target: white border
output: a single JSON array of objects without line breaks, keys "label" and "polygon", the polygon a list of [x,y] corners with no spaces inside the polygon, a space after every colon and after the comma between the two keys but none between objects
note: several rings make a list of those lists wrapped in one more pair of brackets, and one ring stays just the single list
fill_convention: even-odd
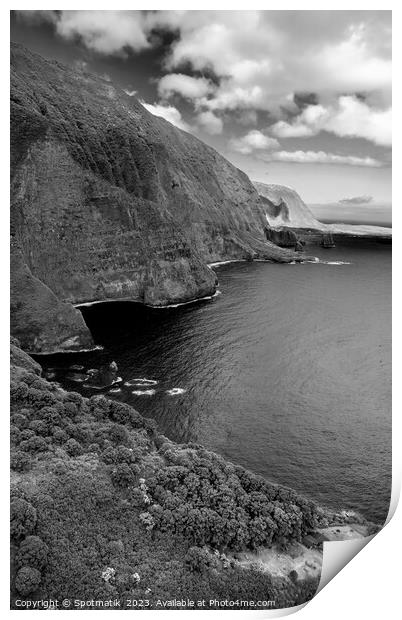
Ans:
[{"label": "white border", "polygon": [[[399,505],[395,515],[391,521],[359,555],[306,606],[299,613],[300,618],[326,620],[356,617],[391,619],[397,617],[400,567],[400,561],[396,544],[401,542],[402,509]],[[0,212],[2,241],[0,245],[3,303],[0,310],[2,329],[0,335],[0,349],[3,386],[2,420],[8,419],[8,396],[9,360],[8,353],[9,311],[8,279],[9,269],[9,251],[7,206],[9,202],[8,145],[9,128],[8,124],[9,112],[7,91],[3,89],[1,100],[2,144],[1,158],[2,188],[2,199]],[[280,2],[225,2],[205,0],[201,2],[191,2],[191,9],[202,10],[238,10],[242,9],[283,10],[393,10],[394,32],[394,66],[402,56],[400,43],[401,37],[400,2],[347,1],[339,0],[335,2],[292,2],[284,0]],[[394,363],[393,472],[394,502],[399,493],[401,474],[401,406],[398,376],[400,368],[396,355],[401,347],[400,322],[394,321]],[[188,2],[155,2],[151,3],[119,2],[112,3],[70,1],[68,9],[104,10],[109,9],[188,9]],[[3,84],[8,84],[9,66],[9,9],[38,9],[37,3],[21,2],[16,6],[11,3],[2,10],[0,25],[2,49],[1,59]],[[402,208],[399,174],[393,187],[393,219],[394,243],[399,254],[399,213]],[[7,558],[1,562],[3,595],[1,600],[3,612],[8,616],[21,612],[9,610],[9,579]],[[3,461],[1,470],[2,474],[3,497],[8,497],[8,447],[7,432],[2,432],[1,436]],[[396,257],[393,269],[394,311],[396,317],[401,316],[400,291],[397,280],[400,280],[400,259]],[[7,511],[2,511],[2,531],[6,548],[9,528]],[[394,79],[394,94],[397,113],[401,110],[399,79]],[[394,148],[395,170],[401,170],[400,148],[397,143]],[[41,2],[41,9],[50,10],[66,6],[57,2]],[[183,612],[148,612],[148,616],[160,618],[161,613],[184,618]],[[247,617],[258,615],[266,617],[278,614],[268,612],[247,612]],[[400,118],[394,120],[394,134],[400,137]],[[227,611],[224,617],[240,617],[239,613]],[[220,617],[220,612],[210,611],[209,617]],[[397,77],[402,73],[399,66],[394,70]],[[46,612],[49,619],[56,612]],[[192,611],[191,616],[205,612]],[[76,614],[80,612],[64,612]]]}]

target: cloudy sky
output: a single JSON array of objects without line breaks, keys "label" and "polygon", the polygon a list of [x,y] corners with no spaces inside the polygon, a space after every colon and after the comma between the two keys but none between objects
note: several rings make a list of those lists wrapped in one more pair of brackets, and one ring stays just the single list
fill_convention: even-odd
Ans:
[{"label": "cloudy sky", "polygon": [[310,203],[332,202],[367,198],[367,204],[391,202],[391,11],[20,11],[11,15],[11,38],[45,56],[105,76],[144,103],[148,110],[193,133],[214,147],[255,180],[292,186]]}]

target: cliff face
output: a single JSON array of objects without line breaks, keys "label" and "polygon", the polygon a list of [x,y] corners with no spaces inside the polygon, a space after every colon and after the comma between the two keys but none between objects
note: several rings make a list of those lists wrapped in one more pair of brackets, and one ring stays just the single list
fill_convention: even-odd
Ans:
[{"label": "cliff face", "polygon": [[[12,271],[13,332],[30,351],[42,351],[89,346],[92,341],[79,313],[71,304],[108,299],[128,299],[156,306],[186,301],[212,294],[216,291],[216,276],[206,263],[232,259],[263,258],[286,262],[295,259],[294,253],[279,248],[265,239],[266,218],[261,200],[248,177],[195,137],[150,114],[139,102],[99,77],[75,72],[57,62],[48,61],[18,45],[11,45],[11,121],[12,153],[11,212],[14,262],[19,267]],[[23,323],[28,316],[35,325]]]},{"label": "cliff face", "polygon": [[[355,225],[338,223],[326,224],[316,219],[313,214],[297,192],[289,187],[273,184],[267,184],[256,182],[254,184],[263,202],[266,220],[270,228],[282,231],[286,228],[303,229],[313,232],[346,236],[391,239],[392,233],[390,228],[368,225]],[[268,234],[268,239],[275,239],[272,229]],[[321,241],[322,236],[316,238]],[[310,234],[310,239],[314,238]]]},{"label": "cliff face", "polygon": [[264,199],[266,218],[270,226],[275,227],[280,227],[284,226],[298,228],[310,228],[319,230],[324,225],[316,219],[296,191],[288,187],[274,184],[267,184],[256,182],[254,184],[259,193]]}]

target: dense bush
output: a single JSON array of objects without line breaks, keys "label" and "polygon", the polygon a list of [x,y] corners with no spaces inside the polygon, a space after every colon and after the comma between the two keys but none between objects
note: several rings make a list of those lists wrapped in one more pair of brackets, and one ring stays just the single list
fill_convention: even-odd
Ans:
[{"label": "dense bush", "polygon": [[78,414],[79,409],[76,403],[68,401],[64,403],[64,414],[70,418],[75,419]]},{"label": "dense bush", "polygon": [[20,449],[30,453],[44,452],[48,450],[48,445],[44,438],[36,435],[34,435],[28,439],[20,442]]},{"label": "dense bush", "polygon": [[20,437],[20,441],[24,441],[30,439],[35,436],[35,432],[31,429],[23,429],[21,432]]},{"label": "dense bush", "polygon": [[65,443],[69,439],[68,435],[63,429],[58,426],[54,426],[52,430],[54,441],[60,444]]},{"label": "dense bush", "polygon": [[125,426],[124,426],[120,424],[113,424],[110,430],[110,438],[113,443],[118,444],[123,444],[127,442],[128,440],[128,432]]},{"label": "dense bush", "polygon": [[29,391],[28,387],[26,383],[21,381],[17,382],[11,381],[10,388],[10,398],[12,402],[24,401],[28,396]]},{"label": "dense bush", "polygon": [[21,543],[16,556],[16,563],[19,568],[26,566],[40,570],[42,570],[46,567],[48,560],[49,548],[40,537],[31,535],[26,537]]},{"label": "dense bush", "polygon": [[33,533],[37,522],[37,511],[31,504],[22,498],[14,498],[10,504],[10,529],[11,537],[17,540]]},{"label": "dense bush", "polygon": [[119,487],[127,487],[133,484],[135,480],[135,473],[131,467],[126,463],[120,463],[116,468],[112,470],[112,479],[114,484]]},{"label": "dense bush", "polygon": [[60,425],[62,416],[64,413],[64,408],[61,403],[57,405],[61,407],[59,411],[57,406],[53,407],[46,406],[39,410],[37,416],[51,427],[58,425]]},{"label": "dense bush", "polygon": [[22,430],[27,427],[28,423],[27,417],[24,414],[20,413],[16,413],[11,416],[10,420],[11,424],[12,424],[21,430]]},{"label": "dense bush", "polygon": [[18,572],[16,576],[15,583],[16,589],[21,596],[26,596],[35,592],[38,588],[41,581],[41,574],[39,570],[27,566],[23,566]]},{"label": "dense bush", "polygon": [[198,546],[210,545],[221,548],[241,549],[247,547],[269,546],[275,543],[284,544],[291,540],[300,540],[303,534],[320,521],[321,515],[314,503],[302,498],[290,490],[274,486],[263,479],[227,462],[222,458],[200,447],[176,447],[168,443],[159,448],[167,463],[147,480],[152,503],[149,509],[158,529],[182,534]]},{"label": "dense bush", "polygon": [[57,396],[49,390],[48,391],[35,389],[37,388],[29,387],[27,395],[27,404],[31,406],[35,410],[41,409],[42,407],[49,406],[53,406],[57,404],[58,400]]},{"label": "dense bush", "polygon": [[198,572],[202,573],[204,571],[213,568],[217,569],[219,566],[219,561],[216,555],[212,554],[207,547],[202,547],[193,546],[189,548],[185,557],[185,562],[189,567],[191,571]]},{"label": "dense bush", "polygon": [[40,419],[35,419],[37,420],[32,420],[29,424],[29,429],[33,431],[35,434],[45,436],[48,434],[48,425],[45,421]]},{"label": "dense bush", "polygon": [[67,453],[71,456],[78,456],[83,453],[82,452],[82,448],[81,444],[77,441],[75,439],[71,438],[66,442],[64,447]]},{"label": "dense bush", "polygon": [[20,442],[21,438],[21,433],[20,429],[16,426],[12,424],[10,426],[10,438],[11,444],[16,445]]},{"label": "dense bush", "polygon": [[31,464],[31,458],[28,453],[18,450],[13,450],[11,454],[10,459],[11,468],[16,471],[21,472],[30,470]]}]

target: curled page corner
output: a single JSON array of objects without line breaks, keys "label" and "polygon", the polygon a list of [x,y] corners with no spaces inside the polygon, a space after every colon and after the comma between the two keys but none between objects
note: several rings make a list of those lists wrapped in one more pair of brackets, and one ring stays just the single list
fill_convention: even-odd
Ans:
[{"label": "curled page corner", "polygon": [[388,514],[385,522],[381,529],[376,533],[363,538],[337,541],[325,541],[323,544],[323,556],[320,582],[317,590],[316,595],[363,549],[366,545],[372,541],[391,520],[396,510],[400,494],[400,481],[394,476],[392,482],[392,487],[390,504]]},{"label": "curled page corner", "polygon": [[323,545],[323,559],[320,582],[317,590],[316,595],[357,555],[377,534],[372,535],[364,538],[339,541],[326,541]]}]

